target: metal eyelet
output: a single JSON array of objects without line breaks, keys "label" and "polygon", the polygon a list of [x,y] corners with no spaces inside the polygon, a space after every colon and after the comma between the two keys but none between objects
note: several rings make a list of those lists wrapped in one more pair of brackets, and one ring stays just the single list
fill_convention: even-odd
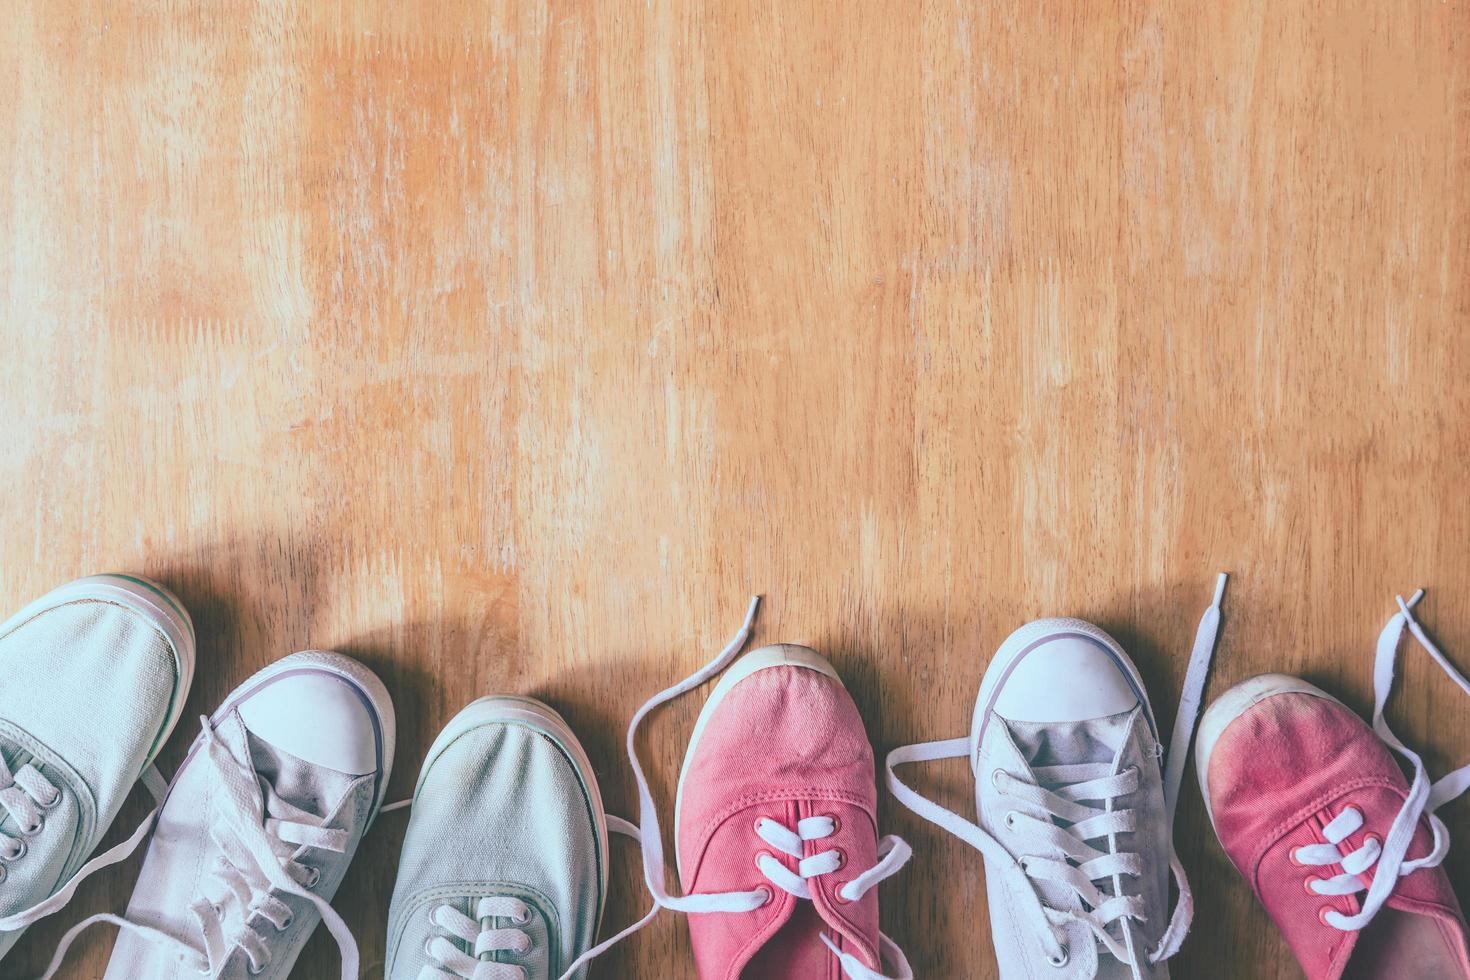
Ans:
[{"label": "metal eyelet", "polygon": [[1003,822],[1006,828],[1010,830],[1014,830],[1016,826],[1016,821],[1019,815],[1017,811],[1011,810],[1004,815]]},{"label": "metal eyelet", "polygon": [[1313,884],[1321,880],[1315,876],[1309,876],[1303,879],[1303,886],[1306,894],[1314,898],[1318,898],[1322,895],[1313,889]]},{"label": "metal eyelet", "polygon": [[8,875],[8,872],[4,864],[0,864],[0,882],[4,881]]},{"label": "metal eyelet", "polygon": [[283,922],[275,927],[277,932],[283,933],[289,930],[294,923],[294,914],[288,914],[285,918]]},{"label": "metal eyelet", "polygon": [[37,801],[38,806],[44,810],[51,810],[57,807],[62,800],[62,793],[60,789],[56,789],[52,797],[49,801]]},{"label": "metal eyelet", "polygon": [[1319,909],[1318,916],[1319,920],[1324,925],[1331,927],[1331,924],[1327,917],[1330,912],[1333,911],[1330,906],[1325,905]]},{"label": "metal eyelet", "polygon": [[304,886],[308,889],[314,889],[321,880],[321,869],[314,866],[308,866],[309,877]]},{"label": "metal eyelet", "polygon": [[1297,852],[1300,849],[1295,848],[1288,850],[1288,856],[1290,861],[1294,866],[1301,867],[1306,867],[1305,863],[1298,857]]},{"label": "metal eyelet", "polygon": [[773,854],[766,850],[762,850],[757,852],[754,858],[754,864],[757,869],[761,871],[761,864],[762,858],[770,858],[773,860],[777,860]]},{"label": "metal eyelet", "polygon": [[1002,770],[997,768],[992,770],[991,775],[991,781],[994,788],[999,791],[1003,791],[1002,778],[1009,775]]},{"label": "metal eyelet", "polygon": [[13,839],[14,849],[12,853],[0,855],[0,861],[9,862],[16,861],[25,855],[28,850],[28,846],[25,840],[21,839]]},{"label": "metal eyelet", "polygon": [[841,832],[842,824],[841,819],[836,814],[826,816],[833,823],[833,830],[831,831],[831,835],[835,835]]},{"label": "metal eyelet", "polygon": [[1070,956],[1069,947],[1065,944],[1061,944],[1059,948],[1059,953],[1055,956],[1047,956],[1047,963],[1054,968],[1059,969],[1064,967],[1068,964]]},{"label": "metal eyelet", "polygon": [[754,890],[764,895],[762,906],[768,905],[774,898],[774,893],[771,888],[763,885]]},{"label": "metal eyelet", "polygon": [[44,824],[43,820],[38,819],[33,826],[28,828],[24,827],[20,828],[18,832],[27,837],[35,837],[39,835],[43,828]]},{"label": "metal eyelet", "polygon": [[524,926],[530,924],[533,918],[533,912],[529,905],[526,905],[523,914],[513,917],[512,920],[516,925]]},{"label": "metal eyelet", "polygon": [[845,851],[839,848],[834,850],[837,855],[838,863],[834,871],[843,869],[846,863],[846,856]]}]

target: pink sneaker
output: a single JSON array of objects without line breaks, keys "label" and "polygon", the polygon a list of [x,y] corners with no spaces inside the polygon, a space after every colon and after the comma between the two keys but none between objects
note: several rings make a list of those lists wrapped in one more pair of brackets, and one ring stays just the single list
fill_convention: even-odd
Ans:
[{"label": "pink sneaker", "polygon": [[[1335,980],[1340,977],[1470,979],[1470,950],[1465,921],[1441,863],[1449,846],[1446,829],[1433,810],[1470,787],[1470,765],[1431,785],[1419,758],[1394,737],[1381,714],[1392,685],[1398,643],[1405,625],[1468,694],[1470,684],[1449,665],[1411,616],[1418,593],[1390,621],[1380,637],[1376,667],[1374,730],[1332,697],[1304,681],[1284,675],[1259,675],[1232,688],[1211,704],[1201,723],[1196,762],[1204,798],[1222,845],[1285,936],[1309,980]],[[1387,748],[1391,745],[1413,764],[1414,781],[1407,781]]]},{"label": "pink sneaker", "polygon": [[[659,905],[690,913],[691,935],[699,976],[705,980],[838,980],[883,980],[882,962],[889,962],[899,980],[911,980],[912,972],[900,949],[880,931],[876,885],[897,872],[910,856],[909,846],[896,837],[879,838],[876,825],[876,786],[873,753],[854,703],[830,664],[810,648],[787,645],[767,647],[746,655],[717,683],[696,724],[680,778],[676,811],[677,860],[684,896],[667,893],[662,838],[653,801],[633,747],[638,726],[651,709],[693,688],[724,668],[743,646],[757,605],[753,601],[743,629],[716,659],[684,682],[653,697],[634,717],[627,741],[640,793],[640,823],[647,886]],[[591,952],[594,956],[621,936]]]}]

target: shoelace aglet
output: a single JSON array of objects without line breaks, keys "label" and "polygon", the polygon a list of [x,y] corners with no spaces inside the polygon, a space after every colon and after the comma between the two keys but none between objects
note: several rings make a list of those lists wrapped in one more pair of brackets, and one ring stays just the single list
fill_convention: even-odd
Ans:
[{"label": "shoelace aglet", "polygon": [[1401,610],[1407,618],[1412,618],[1410,612],[1413,608],[1422,599],[1425,594],[1425,590],[1420,587],[1406,602],[1401,595],[1396,596],[1396,600]]},{"label": "shoelace aglet", "polygon": [[1218,576],[1212,604],[1214,608],[1218,609],[1222,602],[1228,579],[1229,573],[1221,571]]}]

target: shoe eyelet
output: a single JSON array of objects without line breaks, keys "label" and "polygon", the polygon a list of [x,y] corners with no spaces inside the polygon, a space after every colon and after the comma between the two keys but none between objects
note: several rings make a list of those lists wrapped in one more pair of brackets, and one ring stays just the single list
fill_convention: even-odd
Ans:
[{"label": "shoe eyelet", "polygon": [[15,838],[11,840],[14,845],[13,853],[5,854],[0,854],[0,862],[12,862],[18,860],[26,854],[28,850],[28,845],[24,839]]},{"label": "shoe eyelet", "polygon": [[771,888],[763,885],[754,890],[764,895],[764,901],[762,902],[762,906],[769,905],[774,898],[774,893]]},{"label": "shoe eyelet", "polygon": [[763,858],[771,858],[772,860],[776,860],[775,856],[768,851],[762,850],[756,853],[754,860],[754,864],[757,869],[761,871],[761,863]]},{"label": "shoe eyelet", "polygon": [[1303,879],[1303,886],[1306,894],[1314,898],[1321,898],[1320,894],[1313,889],[1313,884],[1321,879],[1314,876],[1309,876]]},{"label": "shoe eyelet", "polygon": [[4,864],[0,864],[0,882],[3,882],[8,876],[8,871]]},{"label": "shoe eyelet", "polygon": [[533,913],[530,907],[526,906],[524,912],[520,915],[513,917],[512,922],[519,926],[529,925],[533,917]]},{"label": "shoe eyelet", "polygon": [[1302,860],[1298,857],[1296,848],[1292,848],[1288,852],[1289,861],[1296,867],[1307,867]]},{"label": "shoe eyelet", "polygon": [[1323,925],[1331,927],[1331,924],[1327,917],[1332,910],[1330,906],[1323,905],[1319,910],[1318,915],[1319,920]]},{"label": "shoe eyelet", "polygon": [[839,848],[836,851],[838,863],[834,871],[844,869],[846,862],[846,856],[845,851]]},{"label": "shoe eyelet", "polygon": [[283,921],[283,922],[275,927],[276,931],[280,933],[283,933],[289,930],[294,924],[294,914],[288,914]]},{"label": "shoe eyelet", "polygon": [[1063,968],[1069,963],[1070,955],[1069,947],[1065,944],[1061,944],[1059,948],[1059,953],[1055,956],[1047,956],[1047,963],[1054,968],[1059,969]]},{"label": "shoe eyelet", "polygon": [[1363,840],[1364,847],[1370,842],[1378,844],[1381,848],[1382,842],[1382,838],[1376,833],[1371,833],[1371,832],[1364,835]]},{"label": "shoe eyelet", "polygon": [[757,817],[753,822],[752,827],[753,831],[759,836],[762,824],[768,819],[764,817]]},{"label": "shoe eyelet", "polygon": [[37,801],[37,805],[44,810],[53,810],[59,805],[62,799],[62,792],[57,788],[49,801]]},{"label": "shoe eyelet", "polygon": [[308,889],[314,889],[319,883],[321,879],[321,872],[320,868],[313,866],[307,866],[308,875],[308,879],[303,885]]},{"label": "shoe eyelet", "polygon": [[1019,815],[1016,811],[1012,810],[1007,812],[1003,819],[1004,826],[1010,830],[1014,830],[1016,826],[1016,820]]},{"label": "shoe eyelet", "polygon": [[247,964],[247,973],[252,976],[259,976],[263,974],[266,968],[266,967],[263,963],[258,970],[253,964]]},{"label": "shoe eyelet", "polygon": [[832,836],[840,833],[842,826],[841,818],[834,814],[826,816],[833,824]]},{"label": "shoe eyelet", "polygon": [[43,828],[44,822],[39,819],[30,827],[21,827],[18,832],[27,837],[35,837],[40,834]]},{"label": "shoe eyelet", "polygon": [[426,939],[423,945],[425,954],[431,956],[434,954],[433,943],[434,938],[432,935]]},{"label": "shoe eyelet", "polygon": [[991,781],[994,788],[999,791],[1003,791],[1002,779],[1008,775],[998,768],[991,771]]}]

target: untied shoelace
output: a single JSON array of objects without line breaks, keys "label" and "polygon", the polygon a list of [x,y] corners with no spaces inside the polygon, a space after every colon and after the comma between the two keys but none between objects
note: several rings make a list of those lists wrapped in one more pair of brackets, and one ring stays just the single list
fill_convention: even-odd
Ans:
[{"label": "untied shoelace", "polygon": [[[1401,640],[1406,629],[1439,666],[1466,694],[1470,694],[1470,681],[1453,666],[1414,617],[1413,610],[1425,593],[1421,588],[1408,599],[1396,597],[1399,608],[1382,630],[1377,642],[1373,677],[1375,698],[1372,726],[1381,739],[1412,764],[1413,774],[1405,800],[1381,843],[1371,838],[1350,854],[1342,854],[1337,845],[1363,826],[1363,815],[1357,808],[1346,808],[1322,829],[1328,843],[1301,847],[1293,853],[1302,863],[1317,866],[1340,865],[1344,872],[1332,878],[1320,879],[1311,887],[1318,895],[1351,895],[1365,890],[1358,876],[1373,869],[1373,876],[1357,914],[1348,916],[1329,908],[1323,920],[1342,931],[1362,930],[1374,917],[1389,898],[1399,878],[1420,869],[1436,867],[1444,861],[1450,843],[1447,828],[1434,811],[1470,789],[1470,765],[1462,766],[1431,783],[1421,757],[1405,745],[1392,731],[1383,714],[1394,683]],[[1409,860],[1407,853],[1420,820],[1426,817],[1434,840],[1429,854]]]},{"label": "untied shoelace", "polygon": [[[211,838],[219,852],[211,872],[215,893],[198,897],[191,906],[200,934],[202,949],[164,932],[112,914],[97,914],[78,923],[64,935],[41,980],[50,980],[59,969],[70,946],[83,931],[95,924],[107,922],[160,946],[170,947],[202,973],[215,973],[236,947],[244,950],[251,972],[261,972],[269,962],[268,946],[256,927],[284,930],[291,926],[291,910],[277,895],[284,892],[306,899],[315,907],[341,950],[343,980],[357,980],[360,954],[348,926],[325,899],[311,890],[320,872],[295,860],[300,846],[340,852],[346,848],[346,832],[322,827],[318,819],[277,798],[219,739],[208,717],[201,717],[205,760],[221,789],[222,821],[211,828]],[[85,876],[131,855],[152,828],[159,812],[156,808],[127,840],[89,862],[56,894],[20,916],[26,925],[66,905]],[[156,774],[146,780],[157,798],[163,797]],[[0,921],[0,928],[9,928],[9,919]]]},{"label": "untied shoelace", "polygon": [[[999,868],[1012,868],[1025,877],[1067,884],[1092,906],[1092,912],[1053,909],[1045,904],[1033,888],[1018,889],[1018,912],[1027,917],[1047,945],[1050,963],[1061,967],[1069,955],[1051,928],[1070,920],[1087,923],[1098,943],[1140,976],[1140,969],[1127,947],[1108,932],[1107,923],[1136,916],[1140,910],[1126,897],[1105,895],[1090,883],[1097,878],[1132,872],[1138,856],[1098,852],[1085,842],[1119,829],[1111,824],[1127,817],[1110,812],[1112,798],[1136,790],[1136,774],[1103,772],[1094,767],[1050,767],[1063,784],[1057,792],[1001,774],[1000,790],[1022,796],[1068,822],[1071,831],[1054,823],[1037,831],[1050,833],[1056,847],[1088,866],[1087,871],[1063,861],[1019,861],[1003,844],[976,824],[920,795],[899,779],[894,770],[897,765],[969,756],[973,773],[977,762],[969,737],[898,747],[886,758],[886,779],[891,792],[906,807],[972,845]],[[1220,608],[1228,575],[1221,573],[1217,580],[1215,593],[1197,628],[1163,775],[1166,820],[1172,828],[1185,766],[1219,630]],[[1145,954],[1151,963],[1161,962],[1177,952],[1190,927],[1193,913],[1192,890],[1171,839],[1169,857],[1171,871],[1179,889],[1179,899],[1157,946]],[[1108,805],[1101,809],[1083,806],[1082,800],[1103,799]]]},{"label": "untied shoelace", "polygon": [[[765,886],[754,891],[673,895],[665,887],[666,865],[656,806],[636,750],[636,736],[639,726],[655,708],[691,690],[718,674],[741,652],[749,638],[760,601],[760,596],[753,597],[739,631],[709,663],[678,683],[650,697],[633,716],[628,729],[626,745],[639,792],[639,828],[641,832],[645,885],[656,903],[645,918],[588,951],[573,964],[561,980],[567,980],[574,971],[647,924],[662,906],[690,914],[751,912],[771,901],[771,892]],[[836,828],[825,823],[802,821],[793,829],[765,819],[758,833],[769,845],[801,861],[795,874],[772,857],[760,867],[770,884],[802,899],[811,897],[806,880],[833,871],[834,851],[803,857],[802,842],[829,836]],[[843,898],[854,901],[901,868],[911,854],[908,844],[896,837],[884,837],[879,843],[877,864],[843,886]],[[848,980],[891,980],[867,967],[852,954],[841,951],[825,933],[821,939],[838,960]],[[880,949],[884,958],[896,966],[895,980],[912,980],[912,971],[900,948],[880,932]]]}]

